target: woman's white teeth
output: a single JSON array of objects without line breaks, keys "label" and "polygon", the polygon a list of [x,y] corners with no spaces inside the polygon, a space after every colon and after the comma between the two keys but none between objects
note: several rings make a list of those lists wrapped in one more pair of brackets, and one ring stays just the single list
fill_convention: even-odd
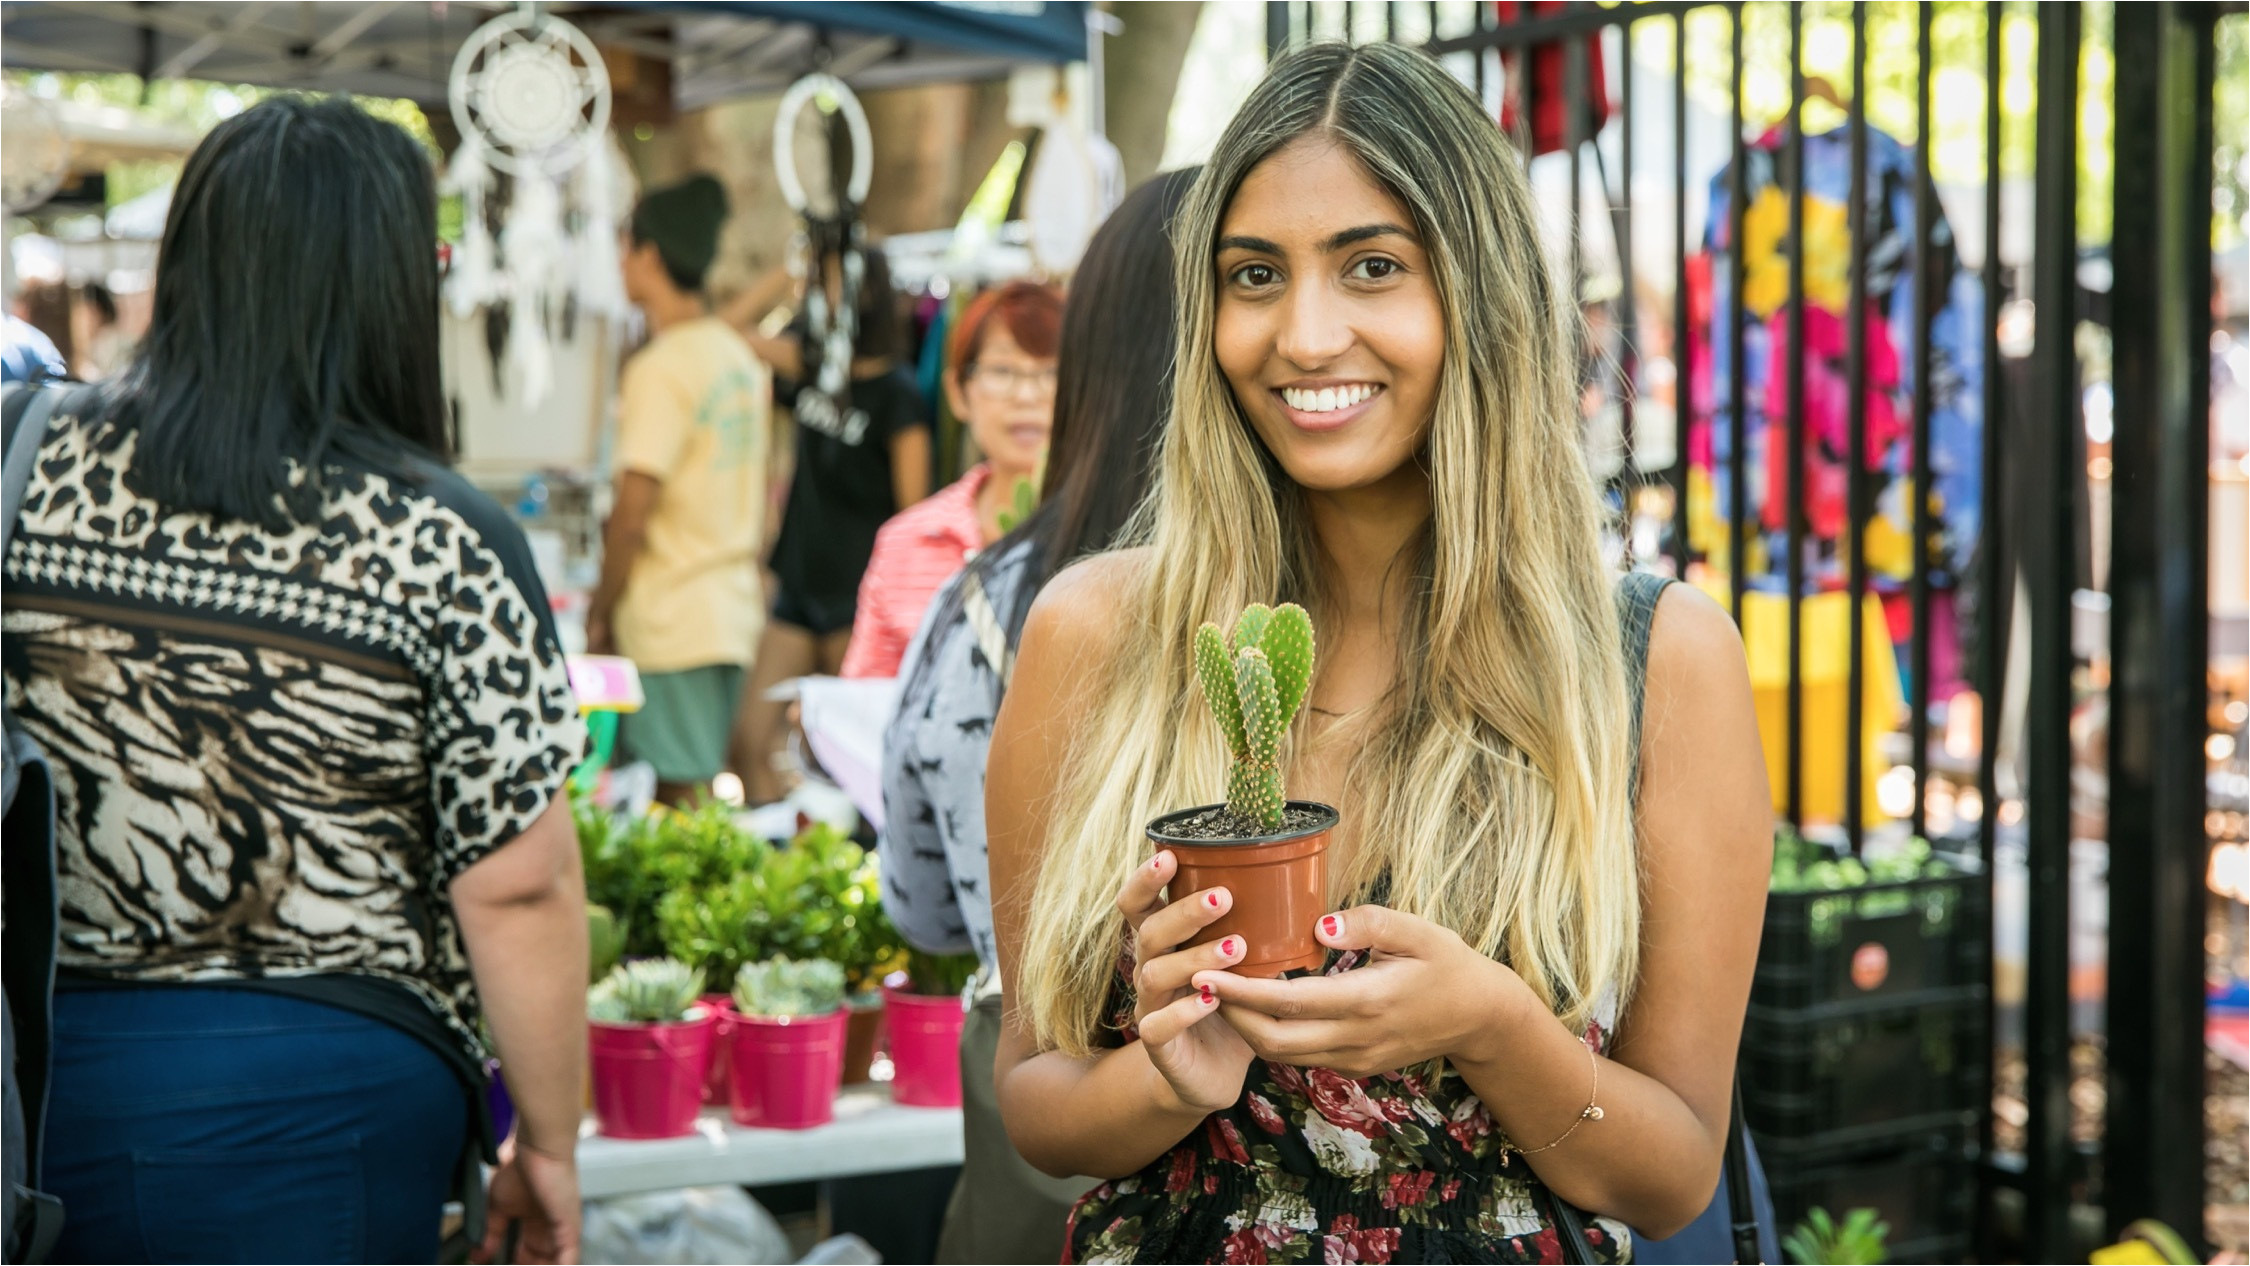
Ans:
[{"label": "woman's white teeth", "polygon": [[1381,388],[1372,384],[1355,384],[1342,387],[1314,389],[1284,388],[1281,393],[1285,401],[1291,408],[1308,413],[1324,413],[1354,406],[1372,398]]}]

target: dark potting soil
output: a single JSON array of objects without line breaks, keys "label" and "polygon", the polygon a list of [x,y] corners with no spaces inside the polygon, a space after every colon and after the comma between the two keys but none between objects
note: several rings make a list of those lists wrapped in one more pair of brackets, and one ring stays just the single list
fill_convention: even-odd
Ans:
[{"label": "dark potting soil", "polygon": [[1163,828],[1168,834],[1187,839],[1222,841],[1249,839],[1300,832],[1318,826],[1326,816],[1319,811],[1293,806],[1285,808],[1282,826],[1277,830],[1269,830],[1255,820],[1232,812],[1222,805],[1192,817],[1174,821]]}]

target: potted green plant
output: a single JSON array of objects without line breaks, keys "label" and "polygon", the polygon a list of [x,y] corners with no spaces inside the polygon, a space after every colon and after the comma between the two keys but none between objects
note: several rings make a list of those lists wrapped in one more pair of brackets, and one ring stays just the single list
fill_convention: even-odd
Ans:
[{"label": "potted green plant", "polygon": [[746,959],[754,960],[778,954],[796,958],[824,958],[844,968],[849,1017],[844,1079],[847,1084],[865,1081],[881,1036],[881,982],[905,963],[905,942],[882,909],[875,860],[844,834],[829,824],[814,824],[776,851],[752,881],[756,898],[749,909]]},{"label": "potted green plant", "polygon": [[692,1132],[712,1051],[714,1012],[697,1000],[702,986],[701,974],[672,958],[624,962],[588,991],[588,1011],[594,1107],[601,1132],[612,1137],[638,1139],[678,1137]]},{"label": "potted green plant", "polygon": [[965,1013],[965,992],[979,965],[974,954],[934,955],[915,950],[909,953],[907,971],[894,974],[886,983],[883,998],[888,1049],[894,1070],[891,1086],[894,1102],[911,1106],[958,1107],[961,1103],[959,1044]]},{"label": "potted green plant", "polygon": [[795,960],[779,957],[743,965],[735,979],[731,1100],[733,1119],[744,1125],[783,1129],[807,1129],[832,1120],[834,1098],[841,1084],[846,1022],[843,1008],[845,975],[840,965],[825,959]]},{"label": "potted green plant", "polygon": [[1212,622],[1202,625],[1193,641],[1197,676],[1232,756],[1225,802],[1176,811],[1149,822],[1146,836],[1159,848],[1173,850],[1179,866],[1170,887],[1175,899],[1207,888],[1228,888],[1233,906],[1192,940],[1193,945],[1237,935],[1246,941],[1246,958],[1234,969],[1248,975],[1272,977],[1323,966],[1326,951],[1314,937],[1314,924],[1327,905],[1326,845],[1339,814],[1329,805],[1286,799],[1279,759],[1282,740],[1306,698],[1314,666],[1314,637],[1309,615],[1295,603],[1273,608],[1254,603],[1225,634]]}]

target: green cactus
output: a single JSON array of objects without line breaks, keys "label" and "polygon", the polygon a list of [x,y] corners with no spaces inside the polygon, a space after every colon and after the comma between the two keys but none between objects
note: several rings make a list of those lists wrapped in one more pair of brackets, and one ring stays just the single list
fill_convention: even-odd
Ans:
[{"label": "green cactus", "polygon": [[588,1018],[612,1024],[663,1024],[684,1021],[702,993],[703,975],[675,959],[634,960],[621,964],[588,992]]},{"label": "green cactus", "polygon": [[846,973],[840,964],[824,959],[793,960],[778,956],[760,963],[745,963],[737,973],[734,994],[737,1007],[743,1014],[768,1017],[826,1015],[843,1006]]},{"label": "green cactus", "polygon": [[613,969],[624,954],[627,932],[612,911],[602,905],[590,903],[587,907],[589,933],[590,963],[589,982],[598,981]]},{"label": "green cactus", "polygon": [[1281,740],[1304,703],[1315,659],[1313,630],[1307,612],[1293,603],[1273,609],[1257,603],[1245,609],[1229,636],[1209,622],[1198,629],[1194,641],[1197,675],[1234,759],[1227,781],[1227,809],[1268,832],[1281,829],[1286,802],[1285,789],[1278,763]]}]

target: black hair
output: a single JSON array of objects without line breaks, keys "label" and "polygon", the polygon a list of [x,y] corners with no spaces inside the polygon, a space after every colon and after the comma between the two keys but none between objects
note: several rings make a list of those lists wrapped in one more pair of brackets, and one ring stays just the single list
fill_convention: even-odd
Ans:
[{"label": "black hair", "polygon": [[439,296],[434,181],[430,157],[406,132],[342,99],[278,95],[219,124],[189,155],[171,202],[157,266],[151,323],[134,363],[111,396],[109,413],[136,441],[128,477],[139,492],[170,507],[257,522],[277,531],[318,519],[326,473],[341,461],[385,471],[409,470],[416,459],[449,461],[451,445],[439,371]]},{"label": "black hair", "polygon": [[[664,273],[674,286],[684,294],[693,295],[703,292],[709,268],[708,263],[700,268],[691,268],[675,260],[658,245],[657,256]],[[636,248],[654,243],[655,238],[647,236],[636,219],[629,228],[631,245]]]},{"label": "black hair", "polygon": [[686,294],[700,294],[717,255],[719,239],[728,215],[729,201],[722,184],[708,173],[697,173],[676,184],[645,194],[634,207],[629,220],[629,238],[635,248],[653,243],[665,273],[675,287]]},{"label": "black hair", "polygon": [[855,317],[856,333],[854,351],[855,357],[899,357],[904,342],[901,315],[886,256],[880,246],[871,246],[862,252],[864,267],[859,287]]},{"label": "black hair", "polygon": [[107,286],[99,282],[87,282],[81,288],[81,296],[95,311],[102,325],[112,325],[116,323],[119,315],[114,295]]},{"label": "black hair", "polygon": [[[1010,610],[1002,614],[1012,646],[1040,588],[1068,563],[1111,546],[1149,488],[1159,441],[1173,403],[1177,309],[1170,228],[1199,171],[1192,168],[1161,174],[1135,189],[1095,234],[1072,281],[1061,326],[1056,399],[1041,504],[1022,523],[971,562],[967,571],[981,583],[1022,544],[1030,552]],[[965,584],[955,586],[934,626],[940,630],[959,618]],[[913,674],[925,672],[940,638],[931,635]]]}]

